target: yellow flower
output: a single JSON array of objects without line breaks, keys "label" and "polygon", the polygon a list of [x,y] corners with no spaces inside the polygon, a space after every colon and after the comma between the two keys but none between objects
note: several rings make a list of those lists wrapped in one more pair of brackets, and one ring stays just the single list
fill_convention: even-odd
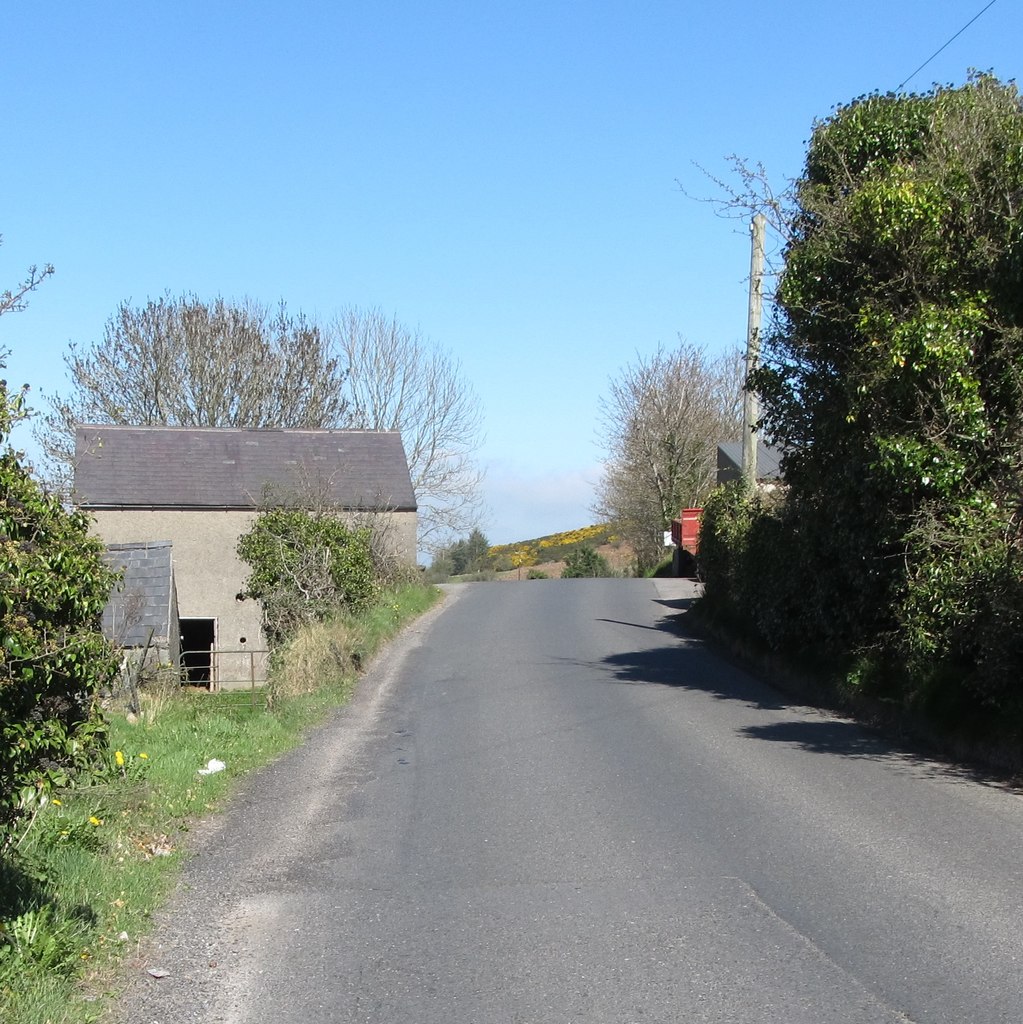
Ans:
[{"label": "yellow flower", "polygon": [[148,759],[148,754],[145,752],[140,752],[138,756],[142,759]]},{"label": "yellow flower", "polygon": [[56,798],[55,797],[52,801],[52,803],[56,806],[62,806],[62,801]]},{"label": "yellow flower", "polygon": [[125,763],[124,753],[120,750],[116,750],[114,756],[117,767],[123,767]]},{"label": "yellow flower", "polygon": [[89,823],[96,827],[103,825],[103,821],[95,816],[90,816]]}]

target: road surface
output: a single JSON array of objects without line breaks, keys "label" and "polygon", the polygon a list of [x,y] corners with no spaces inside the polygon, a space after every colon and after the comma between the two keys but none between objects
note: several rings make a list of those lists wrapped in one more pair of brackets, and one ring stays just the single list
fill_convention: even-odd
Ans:
[{"label": "road surface", "polygon": [[[118,1018],[135,1024],[328,1024],[710,1024],[1010,1024],[1023,1020],[1023,803],[1018,795],[902,750],[848,722],[792,703],[685,634],[684,615],[692,585],[676,580],[555,580],[460,586],[375,664],[355,704],[301,749],[252,780],[229,814],[202,830],[182,887],[138,965]],[[150,967],[170,972],[159,982],[144,973]]]}]

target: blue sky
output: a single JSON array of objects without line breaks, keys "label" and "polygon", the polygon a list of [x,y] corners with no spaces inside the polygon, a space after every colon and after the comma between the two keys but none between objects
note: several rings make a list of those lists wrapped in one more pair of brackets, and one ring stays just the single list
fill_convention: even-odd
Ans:
[{"label": "blue sky", "polygon": [[[40,394],[67,389],[61,359],[69,344],[96,341],[119,302],[185,292],[277,302],[324,318],[344,306],[381,307],[453,353],[483,402],[488,537],[499,544],[587,524],[600,467],[599,401],[622,366],[682,336],[715,352],[743,341],[749,233],[683,193],[713,193],[695,164],[724,175],[729,153],[762,161],[779,182],[798,173],[814,119],[866,91],[894,89],[986,5],[987,0],[864,0],[856,4],[621,2],[403,0],[114,2],[57,0],[47,4],[5,4],[0,52],[3,131],[0,135],[0,284],[10,288],[33,262],[57,267],[24,313],[0,318],[0,345],[11,349],[6,377]],[[1023,60],[1023,4],[998,0],[908,84],[961,83],[971,67],[1014,80]]]}]

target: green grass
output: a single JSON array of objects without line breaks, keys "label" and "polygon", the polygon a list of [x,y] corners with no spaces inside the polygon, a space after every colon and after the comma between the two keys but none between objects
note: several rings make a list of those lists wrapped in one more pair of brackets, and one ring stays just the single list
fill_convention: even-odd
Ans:
[{"label": "green grass", "polygon": [[[351,697],[358,668],[407,622],[434,604],[438,591],[418,586],[386,593],[364,614],[313,627],[284,652],[259,709],[233,696],[183,693],[177,689],[146,692],[139,716],[109,713],[110,743],[106,765],[44,807],[0,865],[0,1019],[7,1024],[80,1024],[100,1019],[124,957],[133,954],[178,876],[191,824],[225,805],[235,780],[299,744],[310,728]],[[213,757],[227,764],[226,770],[202,777],[197,773]]]},{"label": "green grass", "polygon": [[643,575],[648,578],[661,578],[673,576],[673,561],[672,557],[667,557],[656,565],[644,571]]}]

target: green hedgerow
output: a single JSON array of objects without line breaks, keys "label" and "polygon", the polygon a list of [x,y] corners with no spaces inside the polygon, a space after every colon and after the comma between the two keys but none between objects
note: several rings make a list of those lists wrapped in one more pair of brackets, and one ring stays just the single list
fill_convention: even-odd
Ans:
[{"label": "green hedgerow", "polygon": [[97,704],[97,692],[112,679],[118,662],[99,628],[100,616],[116,577],[100,562],[101,544],[89,535],[86,516],[66,509],[58,498],[45,492],[7,441],[13,421],[23,415],[22,395],[11,397],[0,382],[0,524],[0,846],[9,838],[15,821],[41,801],[54,786],[66,786],[103,743],[105,727]]}]

